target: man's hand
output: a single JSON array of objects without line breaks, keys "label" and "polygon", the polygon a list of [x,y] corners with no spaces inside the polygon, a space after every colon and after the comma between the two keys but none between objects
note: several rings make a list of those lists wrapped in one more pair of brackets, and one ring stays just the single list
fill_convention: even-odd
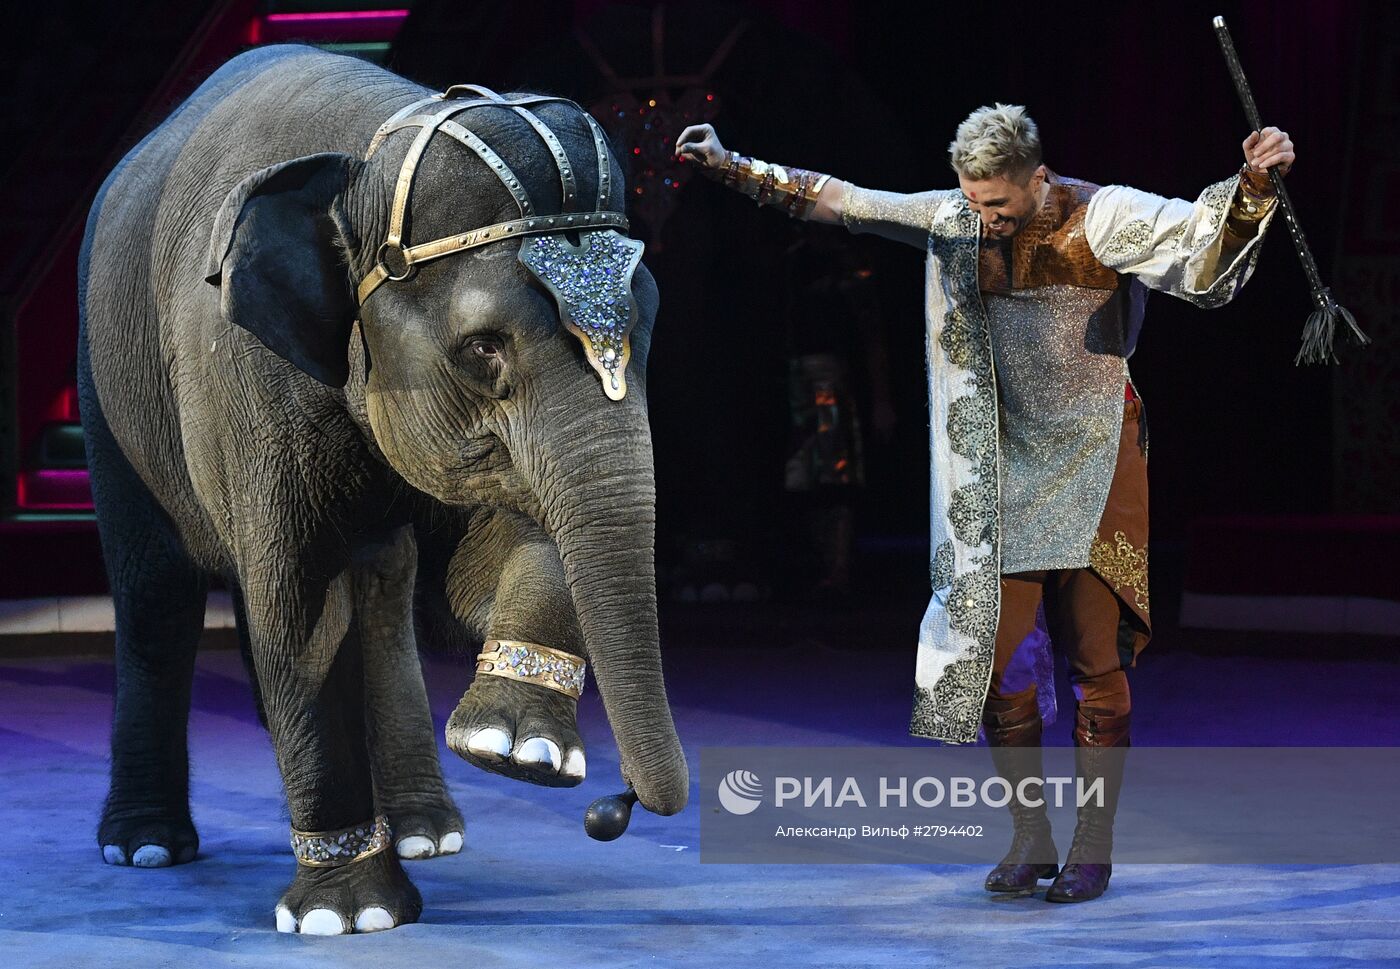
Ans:
[{"label": "man's hand", "polygon": [[726,157],[726,152],[721,144],[713,127],[708,124],[688,126],[680,135],[676,144],[676,152],[677,156],[698,162],[703,167],[713,169],[722,165]]},{"label": "man's hand", "polygon": [[1262,173],[1275,166],[1280,166],[1280,175],[1287,175],[1295,159],[1294,146],[1288,134],[1273,126],[1253,132],[1242,144],[1247,166],[1253,171]]}]

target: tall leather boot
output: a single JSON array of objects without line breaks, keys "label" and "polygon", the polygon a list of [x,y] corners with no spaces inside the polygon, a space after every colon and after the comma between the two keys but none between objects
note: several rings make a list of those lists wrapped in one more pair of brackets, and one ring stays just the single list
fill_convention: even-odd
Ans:
[{"label": "tall leather boot", "polygon": [[1043,776],[1041,742],[1042,722],[1036,697],[1037,690],[1033,687],[1004,699],[989,697],[984,708],[983,723],[996,769],[1012,786],[1013,796],[1008,806],[1013,820],[1013,839],[1008,853],[986,878],[984,887],[991,892],[1030,892],[1036,888],[1038,880],[1055,877],[1058,871],[1058,852],[1053,842],[1041,784],[1026,784],[1025,799],[1042,802],[1038,807],[1025,806],[1014,794],[1023,778]]},{"label": "tall leather boot", "polygon": [[1129,729],[1130,714],[1115,715],[1098,708],[1081,706],[1077,709],[1074,733],[1077,771],[1085,786],[1091,789],[1095,781],[1102,780],[1103,788],[1102,806],[1093,800],[1078,808],[1077,822],[1072,844],[1063,869],[1046,893],[1046,900],[1052,902],[1081,902],[1099,897],[1107,888],[1111,874],[1110,856],[1113,840],[1113,824],[1121,789],[1126,748],[1130,746]]}]

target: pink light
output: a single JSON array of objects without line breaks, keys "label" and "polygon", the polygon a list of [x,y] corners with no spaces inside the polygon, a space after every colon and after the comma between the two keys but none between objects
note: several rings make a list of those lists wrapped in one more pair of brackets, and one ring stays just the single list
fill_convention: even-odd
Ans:
[{"label": "pink light", "polygon": [[58,395],[48,409],[46,417],[49,421],[72,423],[76,423],[80,420],[77,390],[76,385],[68,384]]},{"label": "pink light", "polygon": [[387,9],[383,10],[355,11],[339,11],[288,13],[266,15],[263,19],[270,23],[284,23],[316,21],[365,20],[401,20],[406,18],[410,11],[406,9]]},{"label": "pink light", "polygon": [[46,469],[21,472],[16,479],[16,505],[23,509],[68,510],[92,510],[91,489],[88,472],[84,470],[68,470]]},{"label": "pink light", "polygon": [[326,11],[272,14],[257,18],[250,23],[247,35],[250,43],[274,43],[284,41],[298,41],[318,43],[339,42],[391,42],[408,19],[409,9],[383,9],[358,11]]}]

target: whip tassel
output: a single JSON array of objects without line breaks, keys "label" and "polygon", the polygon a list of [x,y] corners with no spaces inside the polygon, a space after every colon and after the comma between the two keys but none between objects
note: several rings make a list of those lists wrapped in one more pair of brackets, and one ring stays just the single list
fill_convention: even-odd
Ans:
[{"label": "whip tassel", "polygon": [[[1303,331],[1301,347],[1295,359],[1295,365],[1338,362],[1332,347],[1339,322],[1345,323],[1352,341],[1360,346],[1369,345],[1371,341],[1360,328],[1353,315],[1336,302],[1329,289],[1324,285],[1278,168],[1274,165],[1268,172],[1278,198],[1287,227],[1309,282],[1312,299],[1317,308],[1309,315]],[[1254,131],[1262,130],[1261,118],[1223,17],[1216,16],[1213,21],[1217,38],[1246,116]]]}]

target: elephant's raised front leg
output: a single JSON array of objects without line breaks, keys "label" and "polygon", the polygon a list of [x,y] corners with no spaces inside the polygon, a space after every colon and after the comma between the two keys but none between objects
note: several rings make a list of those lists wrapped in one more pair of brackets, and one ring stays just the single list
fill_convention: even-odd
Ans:
[{"label": "elephant's raised front leg", "polygon": [[326,585],[307,578],[306,570],[281,561],[273,554],[244,559],[240,568],[253,651],[270,732],[283,781],[293,830],[305,836],[307,849],[298,856],[294,879],[275,908],[279,931],[327,935],[378,930],[418,920],[422,900],[381,830],[377,841],[363,839],[358,832],[376,831],[376,815],[366,734],[366,700],[360,636],[350,634],[354,593],[351,569],[343,571]]},{"label": "elephant's raised front leg", "polygon": [[[532,643],[583,658],[583,641],[556,546],[532,521],[509,512],[496,512],[469,530],[454,556],[448,574],[448,595],[457,616],[486,639]],[[576,723],[576,699],[552,689],[499,676],[478,674],[448,721],[446,742],[456,754],[484,769],[541,785],[565,787],[580,784],[586,774],[586,758]]]},{"label": "elephant's raised front leg", "polygon": [[462,850],[464,823],[444,784],[431,716],[415,640],[412,610],[417,551],[410,526],[403,528],[388,544],[366,555],[354,568],[355,610],[364,659],[370,756],[377,804],[390,821],[397,852],[402,858],[421,859]]}]

